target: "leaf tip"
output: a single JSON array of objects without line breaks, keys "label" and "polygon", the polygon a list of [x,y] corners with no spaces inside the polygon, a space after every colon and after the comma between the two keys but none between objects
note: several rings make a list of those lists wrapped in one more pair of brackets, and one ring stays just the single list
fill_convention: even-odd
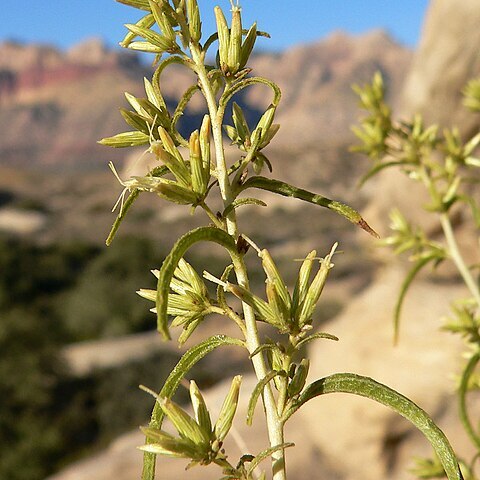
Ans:
[{"label": "leaf tip", "polygon": [[370,226],[363,218],[359,218],[361,219],[357,222],[358,226],[371,235],[375,238],[378,239],[380,239],[380,235],[372,228]]}]

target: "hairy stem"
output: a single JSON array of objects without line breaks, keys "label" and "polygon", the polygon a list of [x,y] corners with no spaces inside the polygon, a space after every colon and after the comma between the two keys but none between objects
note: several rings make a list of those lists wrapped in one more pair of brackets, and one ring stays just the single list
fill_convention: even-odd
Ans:
[{"label": "hairy stem", "polygon": [[[217,175],[225,209],[232,203],[234,199],[226,165],[222,133],[223,109],[219,110],[216,99],[203,62],[203,57],[197,46],[191,45],[191,50],[200,84],[207,103],[212,125],[212,132],[215,148]],[[263,399],[270,445],[273,447],[284,443],[283,423],[277,414],[276,403],[271,387],[267,385],[264,390]],[[261,346],[254,312],[251,307],[242,303],[246,327],[246,345],[251,354]],[[286,475],[284,453],[282,449],[272,453],[273,480],[286,480]],[[239,284],[248,289],[249,283],[246,267],[243,260],[243,256],[239,254],[234,262],[235,273]],[[266,376],[268,371],[262,355],[256,355],[251,359],[257,377],[260,381]],[[226,218],[227,230],[234,238],[238,238],[238,227],[234,208]]]},{"label": "hairy stem", "polygon": [[452,227],[450,219],[447,213],[440,214],[441,225],[448,245],[451,257],[469,290],[477,303],[477,309],[480,309],[480,292],[478,284],[474,279],[461,254]]}]

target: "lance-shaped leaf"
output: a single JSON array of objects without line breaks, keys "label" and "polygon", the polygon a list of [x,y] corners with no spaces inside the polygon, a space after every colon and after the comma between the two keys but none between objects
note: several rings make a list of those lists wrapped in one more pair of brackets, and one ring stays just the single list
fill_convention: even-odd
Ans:
[{"label": "lance-shaped leaf", "polygon": [[255,21],[248,31],[241,48],[240,60],[240,64],[239,68],[242,69],[246,66],[255,43],[257,35],[257,25]]},{"label": "lance-shaped leaf", "polygon": [[177,438],[163,431],[148,427],[141,427],[141,430],[151,443],[146,444],[138,448],[143,451],[157,455],[158,454],[175,458],[194,458],[197,454],[197,450],[195,444],[187,439]]},{"label": "lance-shaped leaf", "polygon": [[470,379],[480,361],[480,353],[478,352],[471,357],[466,366],[462,375],[459,390],[459,395],[460,417],[465,430],[468,434],[471,440],[478,450],[480,448],[480,435],[473,425],[469,417],[467,403],[467,395]]},{"label": "lance-shaped leaf", "polygon": [[[291,442],[287,442],[267,449],[256,455],[250,464],[247,473],[249,476],[253,474],[254,471],[261,462],[269,457],[274,453],[280,450],[291,447],[295,446],[295,444]],[[265,478],[263,473],[262,477],[263,476]]]},{"label": "lance-shaped leaf", "polygon": [[351,222],[357,225],[378,239],[379,235],[373,230],[357,211],[345,204],[328,198],[291,185],[285,182],[260,176],[255,176],[246,180],[240,187],[241,191],[251,188],[256,188],[272,192],[283,196],[295,198],[314,204],[327,208],[341,215]]},{"label": "lance-shaped leaf", "polygon": [[[125,202],[121,206],[120,210],[116,218],[109,234],[106,240],[106,245],[109,246],[112,242],[118,230],[128,211],[138,197],[141,191],[137,189],[133,189]],[[155,168],[148,173],[151,175],[157,177],[161,177],[167,174],[169,170],[166,166],[161,166]]]},{"label": "lance-shaped leaf", "polygon": [[407,275],[402,283],[398,298],[395,306],[394,315],[394,341],[395,345],[398,342],[399,334],[400,321],[403,304],[407,293],[409,288],[419,272],[424,268],[427,264],[436,259],[436,255],[434,253],[433,255],[422,257],[417,261]]},{"label": "lance-shaped leaf", "polygon": [[200,227],[189,232],[183,236],[177,241],[169,255],[165,259],[159,272],[157,291],[156,307],[157,311],[157,327],[159,331],[165,339],[170,339],[167,320],[167,309],[170,284],[176,268],[180,260],[189,248],[196,243],[203,241],[210,241],[218,244],[226,248],[233,257],[237,254],[235,241],[227,232],[215,227]]},{"label": "lance-shaped leaf", "polygon": [[247,425],[252,425],[254,411],[259,398],[263,393],[264,388],[266,387],[269,382],[277,376],[281,376],[286,377],[286,372],[282,371],[276,371],[272,370],[262,379],[257,383],[250,397],[247,412]]},{"label": "lance-shaped leaf", "polygon": [[148,0],[115,0],[119,3],[126,5],[131,6],[135,8],[143,10],[150,11],[150,6]]},{"label": "lance-shaped leaf", "polygon": [[208,444],[210,439],[206,432],[202,430],[198,423],[177,404],[169,399],[161,399],[160,404],[166,415],[180,435],[182,437],[190,440],[197,445]]},{"label": "lance-shaped leaf", "polygon": [[172,52],[178,50],[178,45],[167,37],[147,28],[144,28],[134,24],[126,24],[125,27],[129,30],[136,35],[141,37],[151,44],[157,47],[163,51],[167,51]]},{"label": "lance-shaped leaf", "polygon": [[[143,28],[148,28],[152,27],[155,22],[154,16],[151,14],[147,14],[147,15],[141,18],[135,25],[136,25]],[[129,44],[135,39],[136,35],[136,34],[130,31],[125,35],[125,36],[123,40],[120,42],[120,46],[125,47],[123,48],[128,48]]]},{"label": "lance-shaped leaf", "polygon": [[[158,395],[163,398],[171,398],[179,387],[181,381],[194,365],[212,351],[221,346],[231,345],[244,347],[243,341],[223,335],[215,335],[194,346],[185,353],[171,372]],[[154,480],[155,474],[155,456],[153,453],[145,452],[144,457],[142,476],[142,480]],[[155,402],[149,426],[150,428],[160,429],[165,415],[158,402]],[[147,437],[147,444],[151,442]]]},{"label": "lance-shaped leaf", "polygon": [[354,394],[368,398],[386,406],[407,419],[421,431],[429,441],[441,462],[449,480],[464,480],[454,452],[445,435],[424,410],[407,398],[394,390],[368,377],[347,373],[341,373],[332,375],[316,381],[309,385],[285,413],[284,417],[285,421],[306,402],[320,395],[339,392]]}]

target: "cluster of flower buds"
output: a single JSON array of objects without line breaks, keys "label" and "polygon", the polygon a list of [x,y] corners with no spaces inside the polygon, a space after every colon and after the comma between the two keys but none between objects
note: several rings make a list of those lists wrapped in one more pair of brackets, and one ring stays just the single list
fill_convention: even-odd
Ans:
[{"label": "cluster of flower buds", "polygon": [[232,16],[231,27],[229,28],[224,14],[220,7],[216,5],[215,13],[218,35],[219,48],[218,51],[218,66],[224,75],[228,78],[236,75],[245,68],[245,67],[255,44],[257,33],[256,23],[253,24],[248,31],[243,41],[243,33],[240,7],[236,6],[232,6]]},{"label": "cluster of flower buds", "polygon": [[[129,31],[120,44],[121,46],[134,50],[153,53],[160,57],[163,53],[176,54],[181,54],[182,50],[177,41],[177,36],[181,40],[183,47],[187,48],[190,42],[198,43],[201,37],[201,25],[199,9],[197,0],[173,0],[172,5],[166,0],[119,0],[142,10],[150,12],[134,24],[125,24]],[[151,29],[156,23],[160,33]]]},{"label": "cluster of flower buds", "polygon": [[[179,262],[170,284],[171,292],[168,297],[167,313],[173,316],[172,327],[183,326],[183,331],[179,338],[179,343],[182,344],[187,340],[196,328],[211,311],[211,303],[206,286],[202,279],[191,265],[182,258]],[[137,293],[141,296],[155,303],[157,294],[156,290],[144,289],[140,289]],[[158,271],[155,270],[151,272],[158,278]],[[157,313],[154,307],[151,311]]]},{"label": "cluster of flower buds", "polygon": [[278,328],[281,333],[287,333],[294,336],[298,336],[311,328],[313,313],[318,302],[330,270],[333,266],[331,260],[338,244],[335,244],[328,255],[319,261],[319,267],[312,281],[310,282],[313,266],[316,256],[316,251],[312,251],[304,260],[300,269],[293,295],[290,294],[269,252],[265,249],[258,252],[261,259],[263,268],[266,274],[266,290],[267,302],[240,285],[226,284],[228,290],[254,309],[258,318]]},{"label": "cluster of flower buds", "polygon": [[269,159],[260,151],[269,144],[280,128],[280,124],[273,124],[276,107],[272,104],[268,107],[259,120],[255,129],[251,133],[244,114],[240,106],[233,101],[232,118],[234,126],[226,125],[225,130],[233,144],[238,145],[241,150],[250,153],[255,173],[260,173],[265,163],[266,163],[271,171],[271,165]]},{"label": "cluster of flower buds", "polygon": [[190,382],[190,395],[194,416],[193,418],[178,405],[169,399],[156,397],[166,416],[172,423],[178,433],[178,437],[159,429],[148,427],[141,429],[150,443],[138,448],[144,451],[176,458],[186,458],[191,460],[189,467],[199,464],[206,465],[213,462],[223,466],[226,458],[222,445],[225,438],[231,428],[237,408],[241,381],[241,376],[235,376],[233,380],[229,391],[223,403],[216,424],[212,425],[211,418],[202,394],[194,381]]},{"label": "cluster of flower buds", "polygon": [[[196,130],[191,134],[189,144],[189,161],[184,159],[175,142],[164,127],[159,126],[157,130],[159,139],[152,141],[149,150],[169,171],[173,175],[173,179],[148,174],[144,176],[135,176],[125,181],[119,180],[126,189],[152,192],[169,201],[180,204],[196,206],[203,201],[208,191],[208,184],[211,177],[210,134],[210,117],[205,114],[200,131]],[[110,140],[104,139],[103,142]]]},{"label": "cluster of flower buds", "polygon": [[134,129],[133,131],[125,132],[100,140],[100,144],[117,148],[145,145],[149,143],[153,140],[159,140],[158,127],[162,126],[165,130],[170,130],[172,122],[171,116],[167,109],[165,101],[155,80],[152,84],[148,79],[144,78],[144,83],[146,94],[146,98],[138,98],[128,93],[124,93],[126,98],[133,110],[128,110],[124,108],[120,109],[121,114],[128,125]]}]

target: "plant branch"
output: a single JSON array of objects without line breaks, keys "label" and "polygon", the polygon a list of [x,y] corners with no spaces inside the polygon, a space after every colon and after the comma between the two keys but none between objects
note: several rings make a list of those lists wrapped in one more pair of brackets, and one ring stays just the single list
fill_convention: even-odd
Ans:
[{"label": "plant branch", "polygon": [[450,219],[447,213],[440,214],[440,221],[447,243],[451,257],[469,290],[477,303],[477,309],[480,309],[480,292],[478,284],[474,279],[462,256],[457,243]]},{"label": "plant branch", "polygon": [[[225,108],[219,108],[203,62],[202,54],[197,47],[192,45],[191,49],[197,75],[206,100],[212,124],[212,133],[215,146],[217,176],[225,209],[234,201],[225,158],[222,131],[223,113]],[[266,415],[267,427],[271,447],[284,443],[283,424],[277,413],[275,398],[272,391],[268,385],[264,391],[263,399]],[[246,327],[246,344],[250,354],[260,347],[260,342],[254,310],[243,302],[243,308]],[[281,448],[272,454],[273,480],[286,480],[284,452]],[[233,263],[238,283],[248,289],[249,281],[242,255],[238,254]],[[252,362],[256,375],[259,380],[265,377],[268,372],[262,355],[257,355],[252,358]],[[238,230],[235,209],[232,209],[226,219],[228,233],[234,237],[238,238]]]}]

